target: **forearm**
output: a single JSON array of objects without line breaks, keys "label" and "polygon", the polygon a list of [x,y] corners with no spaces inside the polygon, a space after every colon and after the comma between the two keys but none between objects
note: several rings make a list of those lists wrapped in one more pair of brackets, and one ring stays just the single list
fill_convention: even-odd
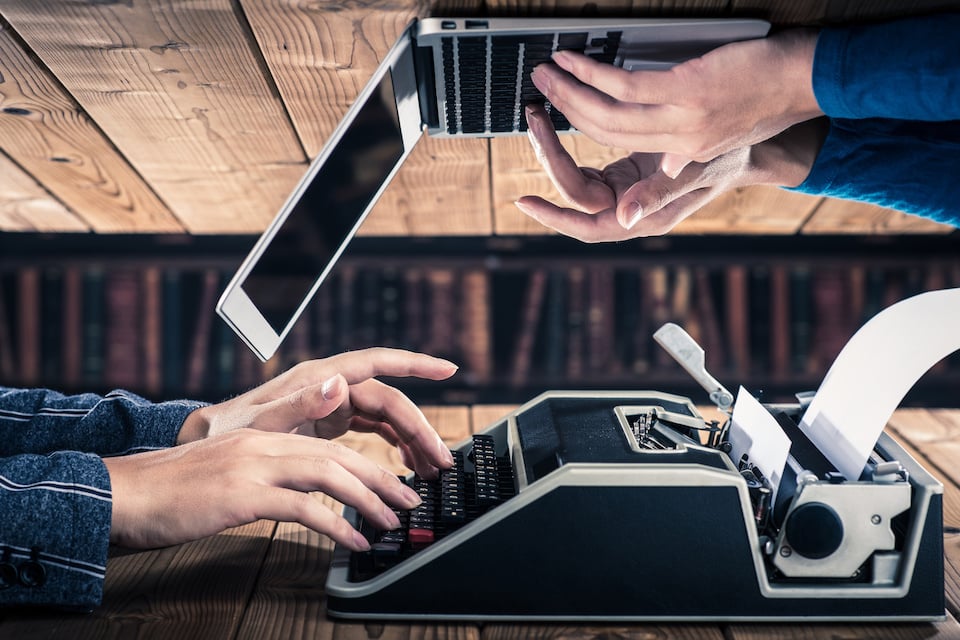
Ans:
[{"label": "forearm", "polygon": [[6,557],[0,560],[12,566],[17,575],[11,585],[0,591],[0,606],[36,605],[88,610],[98,605],[101,600],[111,521],[111,501],[110,482],[103,462],[96,456],[72,452],[65,452],[47,456],[23,455],[0,459],[0,529],[0,550]]}]

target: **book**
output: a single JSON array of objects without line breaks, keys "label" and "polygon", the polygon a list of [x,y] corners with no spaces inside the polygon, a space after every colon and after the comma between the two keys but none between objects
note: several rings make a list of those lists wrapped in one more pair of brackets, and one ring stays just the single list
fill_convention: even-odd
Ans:
[{"label": "book", "polygon": [[143,375],[144,384],[143,389],[146,394],[153,398],[158,397],[162,392],[163,387],[162,352],[163,333],[162,298],[162,276],[160,268],[156,266],[146,266],[142,272],[143,312],[142,325]]},{"label": "book", "polygon": [[575,266],[567,269],[567,322],[566,333],[567,337],[566,352],[566,375],[569,381],[578,381],[584,375],[584,331],[585,309],[585,272],[583,268]]},{"label": "book", "polygon": [[180,269],[172,267],[163,269],[161,287],[161,325],[162,329],[161,356],[162,367],[161,376],[161,386],[163,395],[177,397],[183,395],[183,383],[186,377],[183,332],[183,298],[182,275]]},{"label": "book", "polygon": [[787,379],[790,373],[791,331],[790,284],[788,268],[780,263],[770,268],[770,372],[772,380],[781,381]]},{"label": "book", "polygon": [[82,376],[83,350],[83,272],[80,266],[67,266],[63,274],[63,312],[61,324],[62,339],[62,372],[60,376],[64,389],[71,391],[77,391],[81,388]]},{"label": "book", "polygon": [[41,376],[41,361],[40,294],[41,273],[38,267],[24,267],[18,272],[17,295],[18,358],[20,373],[19,378],[20,384],[30,387],[39,385]]},{"label": "book", "polygon": [[517,387],[526,384],[532,367],[534,346],[546,291],[547,279],[547,271],[542,268],[535,268],[529,274],[526,290],[520,310],[520,316],[513,353],[510,380],[511,384]]},{"label": "book", "polygon": [[40,329],[41,364],[41,383],[47,386],[57,386],[62,374],[64,341],[63,326],[65,315],[64,311],[63,270],[57,266],[50,266],[43,269],[40,286],[41,290]]},{"label": "book", "polygon": [[462,369],[468,382],[472,384],[484,384],[490,381],[492,373],[492,334],[489,314],[490,278],[488,273],[481,269],[468,269],[461,274],[462,292],[460,308],[459,350],[463,355]]},{"label": "book", "polygon": [[695,267],[694,272],[694,295],[696,314],[699,319],[701,335],[701,344],[705,352],[705,365],[709,371],[722,371],[726,361],[725,339],[721,329],[721,323],[714,300],[714,294],[709,271],[706,267]]},{"label": "book", "polygon": [[90,389],[102,389],[105,351],[106,304],[105,299],[105,275],[100,267],[92,267],[84,270],[82,281],[82,376],[84,386]]},{"label": "book", "polygon": [[187,364],[187,376],[184,390],[191,396],[198,396],[206,389],[210,357],[210,348],[213,318],[220,279],[219,273],[214,269],[206,269],[203,273],[201,295],[196,309],[197,317],[194,326],[189,358]]},{"label": "book", "polygon": [[117,269],[111,271],[105,280],[106,312],[106,329],[104,335],[104,358],[103,381],[108,388],[122,388],[140,392],[143,385],[141,339],[141,281],[140,274],[132,269]]},{"label": "book", "polygon": [[7,297],[11,288],[8,284],[8,279],[5,273],[0,272],[0,384],[7,385],[13,385],[17,383],[16,362],[13,344],[13,338],[14,332],[11,318],[8,311]]},{"label": "book", "polygon": [[728,353],[730,373],[743,380],[749,375],[751,362],[750,351],[750,334],[751,330],[748,288],[748,275],[746,266],[737,264],[727,266],[725,270],[726,330],[729,349]]}]

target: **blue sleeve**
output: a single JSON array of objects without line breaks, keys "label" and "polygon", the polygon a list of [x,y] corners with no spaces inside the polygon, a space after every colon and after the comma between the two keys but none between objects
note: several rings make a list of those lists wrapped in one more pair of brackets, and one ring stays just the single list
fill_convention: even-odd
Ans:
[{"label": "blue sleeve", "polygon": [[831,119],[829,132],[808,176],[794,191],[866,202],[925,217],[960,228],[960,182],[956,178],[960,173],[960,121],[935,123],[884,120],[880,119],[859,120]]},{"label": "blue sleeve", "polygon": [[204,403],[184,401],[153,403],[126,391],[115,391],[103,396],[84,394],[68,396],[45,389],[12,389],[0,387],[0,515],[0,606],[43,606],[89,610],[100,604],[111,528],[112,498],[109,473],[100,456],[120,455],[172,446],[186,416]]},{"label": "blue sleeve", "polygon": [[96,607],[101,602],[109,539],[112,503],[108,473],[102,460],[95,455],[72,452],[63,452],[49,455],[20,455],[0,459],[0,564],[0,606],[39,606],[86,610]]},{"label": "blue sleeve", "polygon": [[884,23],[822,29],[818,37],[813,66],[813,87],[816,98],[825,115],[836,118],[883,118],[909,120],[939,121],[960,119],[960,12],[910,18]]},{"label": "blue sleeve", "polygon": [[129,392],[117,390],[102,396],[93,394],[65,395],[46,389],[12,389],[0,387],[0,456],[34,453],[41,454],[66,450],[87,452],[106,456],[127,454],[151,449],[164,448],[174,445],[180,428],[187,415],[205,404],[191,401],[176,401],[153,403]]}]

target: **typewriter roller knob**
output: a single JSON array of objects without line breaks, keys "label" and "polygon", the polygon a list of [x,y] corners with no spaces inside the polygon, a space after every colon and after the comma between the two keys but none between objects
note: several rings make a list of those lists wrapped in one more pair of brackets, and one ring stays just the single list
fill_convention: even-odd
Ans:
[{"label": "typewriter roller knob", "polygon": [[791,512],[784,526],[786,541],[795,552],[807,558],[818,559],[824,558],[835,552],[841,545],[844,533],[842,521],[836,512],[828,505],[818,502],[809,502],[799,506]]}]

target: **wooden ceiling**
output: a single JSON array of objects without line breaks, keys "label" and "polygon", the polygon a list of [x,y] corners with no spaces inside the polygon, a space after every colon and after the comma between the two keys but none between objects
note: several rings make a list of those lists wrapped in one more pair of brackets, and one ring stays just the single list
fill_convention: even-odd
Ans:
[{"label": "wooden ceiling", "polygon": [[[34,0],[4,0],[0,5],[0,231],[233,234],[260,232],[269,223],[384,54],[411,18],[420,15],[564,15],[587,12],[614,15],[746,15],[764,17],[778,24],[798,24],[936,9],[951,2],[765,2],[761,0],[622,0],[596,3],[461,0],[433,6],[414,0],[359,0],[340,2],[281,0],[97,0],[41,3]],[[492,140],[422,140],[360,231],[367,235],[467,235],[543,233],[543,229],[518,212],[511,203],[522,194],[538,194],[558,199],[523,137]],[[869,206],[799,195],[772,188],[750,188],[728,194],[684,222],[676,233],[946,233],[952,229],[914,217]],[[582,165],[601,166],[622,153],[597,146],[580,135],[565,138]]]}]

